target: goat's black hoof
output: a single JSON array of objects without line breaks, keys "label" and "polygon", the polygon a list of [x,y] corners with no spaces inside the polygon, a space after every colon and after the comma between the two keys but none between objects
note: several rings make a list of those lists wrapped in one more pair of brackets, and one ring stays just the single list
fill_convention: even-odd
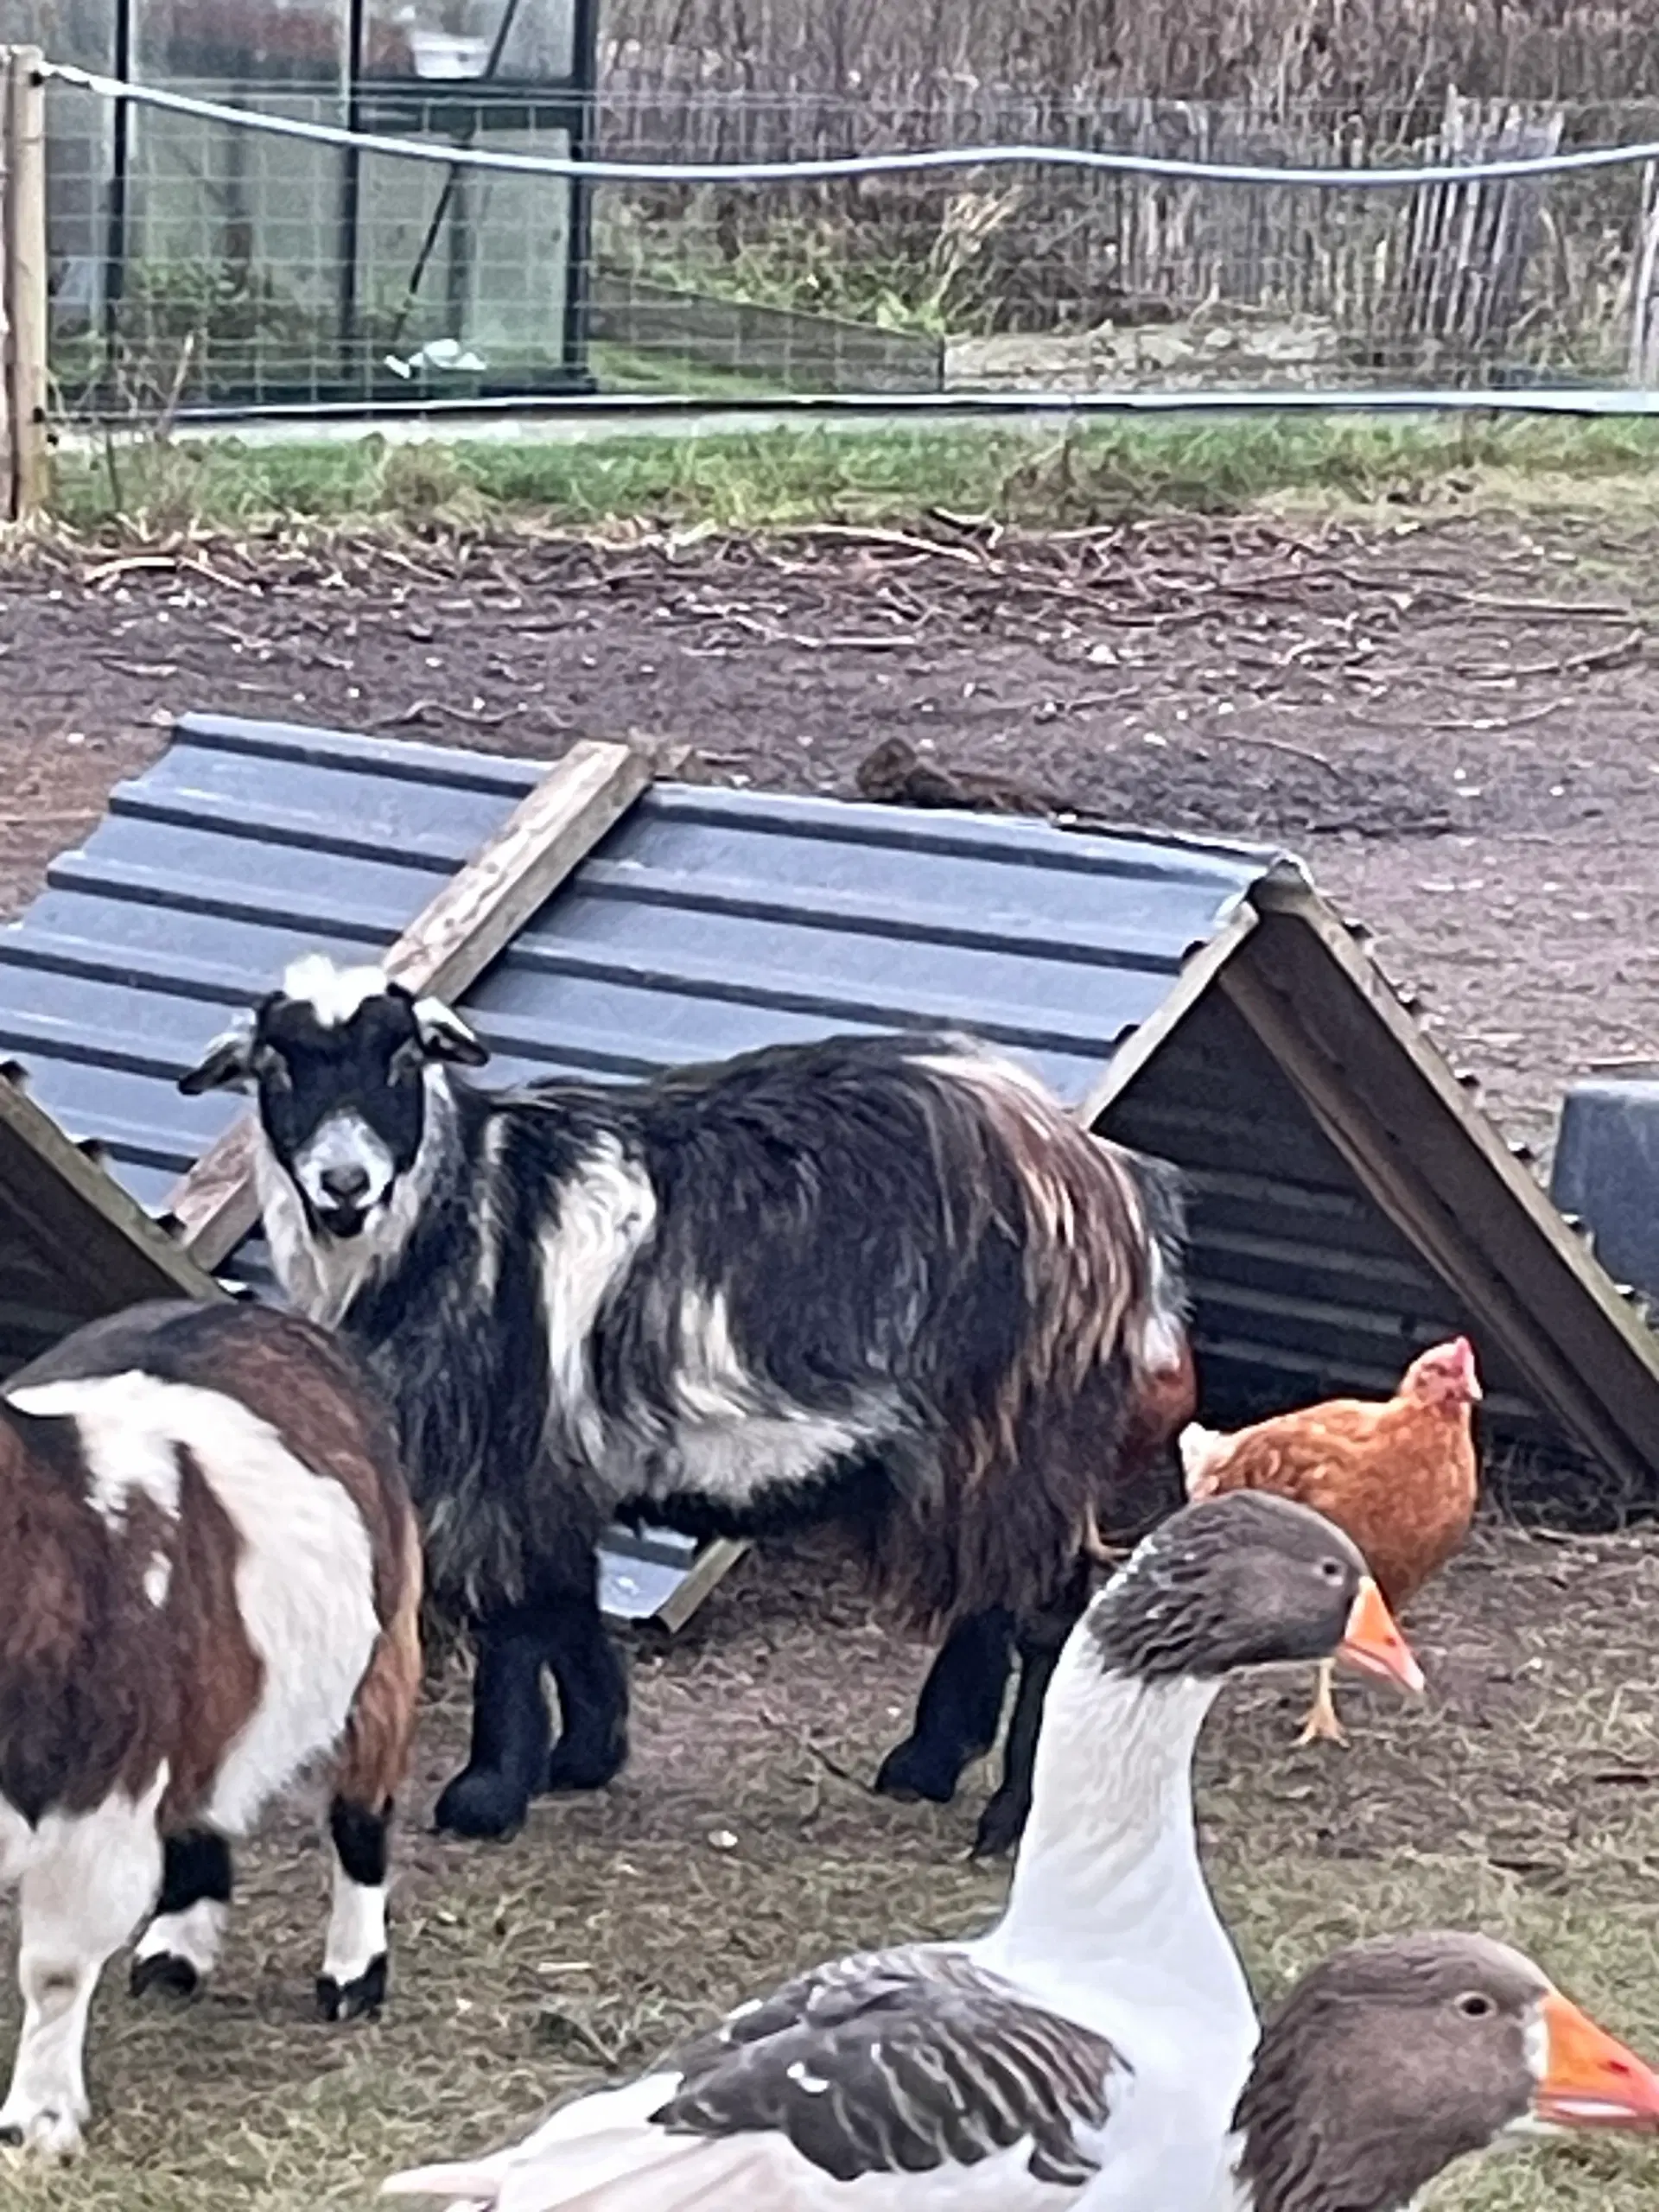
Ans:
[{"label": "goat's black hoof", "polygon": [[130,1972],[130,1993],[136,1999],[155,1993],[181,2002],[194,1999],[200,1988],[200,1976],[196,1967],[188,1960],[174,1953],[160,1952],[133,1959]]},{"label": "goat's black hoof", "polygon": [[940,1804],[950,1803],[955,1796],[961,1769],[952,1762],[943,1761],[912,1737],[890,1751],[884,1759],[873,1783],[874,1793],[906,1802],[920,1799]]},{"label": "goat's black hoof", "polygon": [[505,1777],[493,1770],[467,1770],[453,1779],[442,1794],[434,1812],[434,1831],[475,1839],[506,1840],[523,1824],[529,1806],[525,1793]]},{"label": "goat's black hoof", "polygon": [[627,1757],[626,1739],[620,1737],[603,1747],[571,1746],[562,1741],[555,1745],[550,1756],[543,1788],[547,1794],[596,1789],[605,1787],[622,1770]]},{"label": "goat's black hoof", "polygon": [[316,1998],[318,2012],[325,2021],[341,2022],[377,2014],[385,2002],[388,1983],[388,1961],[385,1952],[376,1956],[360,1976],[343,1984],[327,1974],[317,1978]]},{"label": "goat's black hoof", "polygon": [[999,1792],[988,1802],[981,1815],[970,1855],[976,1859],[1001,1857],[1014,1850],[1021,1838],[1028,1814],[1029,1803]]}]

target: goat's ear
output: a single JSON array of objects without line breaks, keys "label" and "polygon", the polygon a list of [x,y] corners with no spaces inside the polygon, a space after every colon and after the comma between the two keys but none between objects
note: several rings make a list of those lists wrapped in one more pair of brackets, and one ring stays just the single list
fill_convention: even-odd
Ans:
[{"label": "goat's ear", "polygon": [[253,1052],[256,1027],[252,1014],[244,1014],[231,1028],[214,1039],[200,1063],[179,1078],[177,1089],[188,1096],[215,1090],[248,1090],[254,1086]]},{"label": "goat's ear", "polygon": [[422,1047],[427,1059],[474,1068],[485,1065],[490,1057],[488,1049],[459,1015],[443,1001],[433,995],[419,999],[413,1007]]}]

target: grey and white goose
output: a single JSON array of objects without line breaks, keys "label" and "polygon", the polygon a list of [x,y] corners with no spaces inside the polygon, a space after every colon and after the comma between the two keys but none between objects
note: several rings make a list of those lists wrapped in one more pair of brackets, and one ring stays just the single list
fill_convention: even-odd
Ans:
[{"label": "grey and white goose", "polygon": [[1306,1975],[1267,2027],[1235,2119],[1227,2175],[1217,2185],[1212,2212],[1407,2212],[1448,2164],[1511,2139],[1587,2127],[1659,2126],[1659,2075],[1586,2017],[1522,1954],[1475,1934],[1433,1933],[1376,1940],[1339,1953]]},{"label": "grey and white goose", "polygon": [[491,2205],[499,2212],[1051,2212],[1086,2201],[1092,2212],[1209,2212],[1230,2124],[1258,2032],[1249,1984],[1209,1896],[1194,1838],[1191,1763],[1203,1720],[1227,1675],[1255,1666],[1340,1656],[1414,1689],[1422,1679],[1353,1544],[1313,1511],[1249,1491],[1185,1508],[1143,1542],[1073,1630],[1048,1689],[1027,1823],[1003,1917],[986,1936],[963,1944],[921,1944],[846,1958],[794,1979],[629,2087],[580,2098],[504,2152],[394,2177],[386,2190]]}]

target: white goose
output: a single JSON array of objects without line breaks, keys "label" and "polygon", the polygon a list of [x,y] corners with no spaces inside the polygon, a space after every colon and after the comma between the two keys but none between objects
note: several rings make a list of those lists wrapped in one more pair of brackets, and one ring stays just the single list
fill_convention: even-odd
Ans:
[{"label": "white goose", "polygon": [[1587,2127],[1654,2127],[1659,2124],[1659,2075],[1579,2012],[1526,1957],[1478,1935],[1438,1933],[1377,1940],[1342,1951],[1308,1974],[1266,2028],[1237,2113],[1212,2212],[1409,2212],[1424,2190],[1453,2161],[1514,2138]]},{"label": "white goose", "polygon": [[1415,1689],[1422,1679],[1352,1543],[1309,1510],[1249,1491],[1187,1508],[1144,1541],[1072,1632],[1047,1693],[1032,1807],[1004,1916],[984,1938],[857,1955],[815,1969],[731,2014],[719,2028],[630,2087],[579,2098],[508,2151],[394,2177],[388,2193],[441,2196],[507,2212],[1058,2212],[1086,2198],[1092,2212],[1211,2212],[1230,2123],[1258,2033],[1243,1970],[1212,1906],[1196,1849],[1190,1768],[1200,1726],[1225,1676],[1245,1667],[1341,1655]]}]

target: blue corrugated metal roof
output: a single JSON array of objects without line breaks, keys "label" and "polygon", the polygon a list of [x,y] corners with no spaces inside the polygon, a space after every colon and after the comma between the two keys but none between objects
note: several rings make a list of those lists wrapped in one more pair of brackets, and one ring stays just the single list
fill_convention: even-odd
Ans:
[{"label": "blue corrugated metal roof", "polygon": [[[1116,1044],[1161,1004],[1185,955],[1222,928],[1277,855],[1249,849],[1070,833],[1043,824],[659,784],[638,802],[463,1001],[495,1057],[492,1081],[574,1071],[603,1079],[836,1030],[960,1024],[1019,1051],[1072,1101],[1091,1086]],[[152,1209],[241,1109],[236,1099],[181,1097],[174,1081],[233,1010],[270,987],[291,957],[319,946],[360,960],[388,945],[537,783],[543,766],[440,748],[210,718],[188,718],[160,761],[114,793],[107,816],[84,848],[54,862],[41,898],[0,937],[0,1051],[27,1064],[32,1096],[74,1137],[103,1140],[115,1176]]]},{"label": "blue corrugated metal roof", "polygon": [[[1300,1008],[1320,934],[1306,880],[1263,887],[1281,855],[1196,842],[1070,833],[1046,824],[660,784],[640,798],[461,1001],[495,1054],[495,1081],[566,1071],[605,1079],[833,1030],[960,1023],[1027,1056],[1068,1101],[1091,1092],[1116,1047],[1167,1001],[1182,961],[1249,904],[1262,915],[1241,957],[1250,977]],[[241,1109],[235,1098],[181,1098],[175,1080],[233,1012],[270,987],[293,956],[321,946],[348,960],[374,957],[404,930],[537,784],[543,765],[276,726],[192,718],[149,772],[120,789],[86,848],[54,863],[44,893],[0,938],[0,1053],[26,1063],[35,1098],[73,1138],[102,1140],[116,1177],[152,1210]],[[1202,993],[1107,1110],[1109,1130],[1179,1161],[1192,1178],[1194,1329],[1211,1414],[1233,1419],[1334,1388],[1382,1388],[1413,1348],[1478,1316],[1486,1274],[1453,1279],[1384,1205],[1226,992]],[[1596,1370],[1586,1389],[1535,1395],[1534,1363],[1507,1319],[1490,1357],[1489,1428],[1559,1453],[1566,1436],[1590,1434],[1626,1492],[1645,1494],[1659,1375],[1644,1344],[1627,1343],[1565,1233],[1557,1244],[1515,1192],[1504,1214],[1471,1136],[1446,1135],[1440,1093],[1421,1068],[1407,1087],[1386,1022],[1353,1033],[1350,988],[1328,950],[1313,974],[1335,1028],[1313,1019],[1306,1038],[1323,1064],[1330,1033],[1349,1039],[1340,1077],[1356,1094],[1355,1141],[1411,1152],[1416,1111],[1440,1117],[1436,1166],[1424,1190],[1498,1250],[1533,1303],[1541,1353]],[[606,1566],[608,1610],[649,1612],[677,1581],[688,1547],[615,1537]],[[1371,1130],[1364,1086],[1373,1075],[1392,1120]],[[246,1245],[232,1264],[257,1282],[263,1255]],[[1477,1245],[1501,1300],[1510,1278]]]}]

